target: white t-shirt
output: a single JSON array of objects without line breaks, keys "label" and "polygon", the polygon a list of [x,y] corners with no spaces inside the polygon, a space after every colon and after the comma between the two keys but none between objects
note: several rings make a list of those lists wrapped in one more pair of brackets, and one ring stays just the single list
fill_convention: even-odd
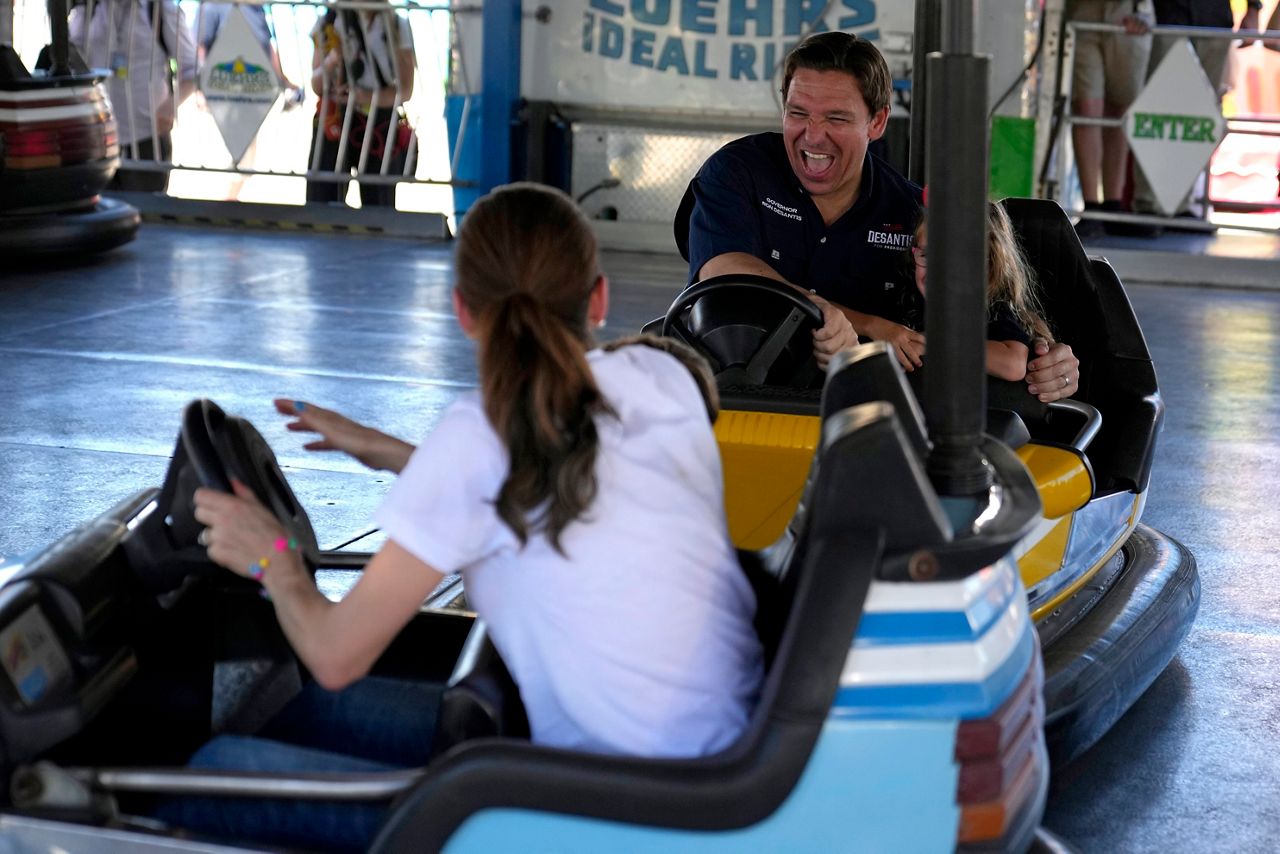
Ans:
[{"label": "white t-shirt", "polygon": [[670,355],[642,345],[611,352],[591,351],[587,357],[599,387],[619,417],[599,417],[598,496],[585,515],[562,532],[562,557],[542,534],[532,535],[524,549],[494,511],[493,502],[508,472],[508,454],[484,414],[477,392],[459,398],[411,459],[376,516],[392,540],[440,572],[463,572],[470,604],[488,624],[495,644],[519,685],[536,743],[595,752],[660,757],[708,755],[730,744],[744,728],[758,692],[762,672],[761,651],[752,623],[756,602],[729,540],[723,508],[721,462],[702,399],[688,370]]}]

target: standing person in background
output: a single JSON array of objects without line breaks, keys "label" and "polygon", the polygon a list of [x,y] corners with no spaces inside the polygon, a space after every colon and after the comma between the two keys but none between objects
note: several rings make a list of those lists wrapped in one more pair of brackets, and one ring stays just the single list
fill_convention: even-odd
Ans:
[{"label": "standing person in background", "polygon": [[[402,106],[412,95],[415,63],[412,34],[407,20],[390,9],[330,9],[320,20],[311,34],[314,42],[312,88],[320,97],[313,133],[310,171],[367,174],[381,174],[384,155],[389,159],[387,175],[403,174],[412,132]],[[340,202],[346,197],[347,182],[307,180],[307,202]],[[373,184],[357,181],[362,205],[394,207],[395,187],[390,184]],[[368,136],[368,157],[362,169],[361,159]]]},{"label": "standing person in background", "polygon": [[[1262,0],[1247,0],[1247,7],[1238,29],[1243,30],[1256,30],[1261,29],[1269,31],[1280,30],[1280,3],[1273,7],[1268,21],[1265,27],[1260,26],[1260,18],[1264,5]],[[1264,47],[1271,50],[1280,51],[1280,40],[1263,40]],[[1254,44],[1254,39],[1245,39],[1240,42],[1242,47]]]},{"label": "standing person in background", "polygon": [[[1151,0],[1075,0],[1068,8],[1068,19],[1077,22],[1123,25],[1126,33],[1076,32],[1072,81],[1071,111],[1074,116],[1117,118],[1122,117],[1144,86],[1151,49],[1151,36],[1148,31],[1155,19]],[[1124,212],[1129,209],[1124,200],[1128,173],[1129,151],[1123,128],[1072,124],[1072,142],[1086,210]],[[1109,229],[1097,220],[1081,219],[1076,229],[1082,239],[1097,237]]]},{"label": "standing person in background", "polygon": [[[197,22],[196,35],[199,48],[199,66],[203,69],[209,51],[233,9],[239,8],[285,90],[284,110],[291,110],[302,102],[304,92],[292,82],[284,71],[275,44],[275,38],[264,6],[205,2],[200,7]],[[244,168],[256,168],[257,140],[255,136],[237,164]],[[248,175],[237,174],[227,192],[227,199],[238,200]]]},{"label": "standing person in background", "polygon": [[197,39],[199,47],[199,65],[203,66],[208,52],[233,8],[240,8],[256,39],[263,49],[286,91],[289,101],[300,100],[301,89],[293,83],[283,69],[275,44],[275,37],[269,22],[265,7],[256,5],[213,2],[205,2],[201,4],[197,20]]},{"label": "standing person in background", "polygon": [[[172,131],[177,107],[196,89],[196,48],[183,12],[173,0],[142,2],[135,0],[100,0],[91,7],[76,4],[69,13],[69,38],[90,67],[110,69],[109,95],[115,115],[123,161],[108,189],[163,192],[168,186],[168,171],[131,169],[132,161],[153,161],[168,164],[172,159]],[[171,59],[177,62],[177,84],[171,76]]]},{"label": "standing person in background", "polygon": [[[1234,28],[1234,17],[1230,0],[1154,0],[1157,26]],[[1191,41],[1209,83],[1220,99],[1223,93],[1224,74],[1232,41],[1225,39],[1198,38]],[[1161,214],[1150,181],[1139,164],[1135,163],[1133,208],[1137,212],[1147,214]],[[1207,174],[1202,172],[1188,196],[1184,198],[1176,210],[1165,212],[1171,215],[1195,219],[1206,219],[1208,207],[1192,201],[1192,197],[1204,196],[1207,191]],[[1147,76],[1148,80],[1180,37],[1156,35],[1153,43]],[[1159,226],[1139,225],[1130,228],[1128,232],[1136,236],[1155,237],[1163,231]],[[1256,27],[1257,10],[1253,8],[1252,12]],[[1259,0],[1249,0],[1260,8]]]}]

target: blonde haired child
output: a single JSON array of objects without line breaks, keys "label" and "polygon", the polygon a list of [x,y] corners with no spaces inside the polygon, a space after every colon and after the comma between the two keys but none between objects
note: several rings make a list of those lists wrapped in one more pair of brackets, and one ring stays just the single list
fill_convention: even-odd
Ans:
[{"label": "blonde haired child", "polygon": [[[1018,243],[1008,216],[999,203],[988,203],[987,256],[988,260],[986,370],[991,376],[1019,382],[1025,378],[1031,343],[1036,339],[1052,340],[1052,335],[1041,315],[1034,275]],[[911,251],[915,280],[920,296],[924,296],[927,265],[927,212],[917,225]],[[913,300],[917,304],[906,307],[904,324],[923,332],[923,306],[921,300]]]}]

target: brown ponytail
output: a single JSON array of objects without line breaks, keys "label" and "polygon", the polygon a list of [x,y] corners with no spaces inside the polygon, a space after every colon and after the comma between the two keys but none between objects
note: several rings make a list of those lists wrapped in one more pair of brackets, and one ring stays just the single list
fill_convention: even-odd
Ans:
[{"label": "brown ponytail", "polygon": [[557,551],[564,529],[587,510],[598,491],[595,464],[599,443],[594,417],[612,412],[596,385],[584,354],[592,341],[587,325],[588,300],[600,277],[594,234],[572,201],[560,192],[534,184],[515,184],[495,190],[467,211],[456,245],[457,293],[477,322],[481,387],[486,415],[509,452],[510,469],[495,501],[498,514],[524,544],[531,531],[544,531]]}]

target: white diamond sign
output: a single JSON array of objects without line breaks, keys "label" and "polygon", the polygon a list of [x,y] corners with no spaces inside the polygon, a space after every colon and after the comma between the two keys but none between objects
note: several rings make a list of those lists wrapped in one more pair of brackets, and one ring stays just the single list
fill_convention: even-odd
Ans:
[{"label": "white diamond sign", "polygon": [[257,38],[239,5],[231,9],[210,48],[200,72],[200,86],[205,100],[235,164],[240,161],[281,91],[282,85],[271,64],[268,54]]},{"label": "white diamond sign", "polygon": [[1225,134],[1225,125],[1217,92],[1210,84],[1188,40],[1184,38],[1178,40],[1167,53],[1124,117],[1125,132],[1136,159],[1152,186],[1158,205],[1166,214],[1175,212]]}]

